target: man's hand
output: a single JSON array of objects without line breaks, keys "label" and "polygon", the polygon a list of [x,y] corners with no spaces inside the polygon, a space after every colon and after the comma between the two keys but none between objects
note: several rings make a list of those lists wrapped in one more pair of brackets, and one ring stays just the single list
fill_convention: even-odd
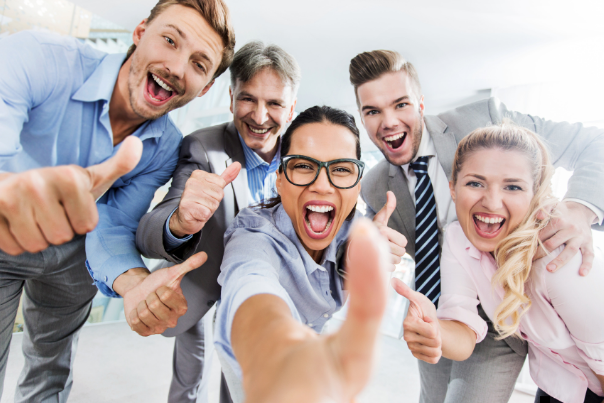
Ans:
[{"label": "man's hand", "polygon": [[151,273],[142,268],[132,269],[118,277],[113,285],[114,290],[124,298],[124,310],[127,321],[132,330],[143,336],[163,333],[166,329],[175,327],[179,318],[187,312],[187,302],[180,287],[180,283],[185,274],[203,265],[207,259],[207,255],[204,251],[192,256],[182,264],[160,269]]},{"label": "man's hand", "polygon": [[[350,304],[345,322],[337,333],[326,336],[320,336],[291,318],[284,320],[287,324],[279,325],[280,319],[267,324],[272,330],[267,334],[271,341],[262,335],[260,345],[247,345],[244,352],[241,345],[247,342],[242,340],[239,348],[234,344],[235,351],[244,371],[244,385],[247,403],[324,403],[328,402],[350,403],[368,381],[371,373],[380,326],[387,302],[387,284],[386,277],[389,261],[386,243],[369,221],[363,219],[356,221],[350,237],[356,246],[350,253],[350,264],[347,271],[347,287],[350,292]],[[233,325],[233,340],[237,336]],[[261,352],[266,350],[271,352],[268,356]],[[286,337],[294,334],[293,340]]]},{"label": "man's hand", "polygon": [[98,222],[98,212],[96,206],[96,199],[109,189],[115,180],[131,171],[138,163],[142,154],[142,143],[137,137],[129,136],[122,144],[115,156],[100,164],[86,168],[73,165],[35,169],[15,174],[3,174],[0,178],[0,249],[11,255],[17,255],[26,252],[34,253],[44,250],[50,245],[59,245],[72,240],[74,233],[84,234],[93,230]]},{"label": "man's hand", "polygon": [[172,234],[180,238],[199,232],[204,226],[218,208],[224,196],[224,188],[236,178],[241,169],[240,163],[236,162],[228,167],[221,175],[218,175],[201,170],[195,170],[187,181],[185,185],[178,208],[172,216],[169,224]]},{"label": "man's hand", "polygon": [[[594,257],[593,241],[592,236],[591,227],[596,217],[595,213],[584,205],[570,201],[559,203],[555,208],[554,214],[549,223],[540,233],[540,239],[549,253],[565,243],[564,250],[553,260],[547,266],[548,271],[554,272],[559,268],[565,265],[577,252],[581,251],[583,260],[579,270],[580,275],[586,276],[591,269]],[[546,255],[545,251],[539,250],[534,259],[539,259]],[[546,217],[539,217],[542,219]]]},{"label": "man's hand", "polygon": [[389,242],[391,257],[390,271],[395,271],[395,265],[398,264],[402,261],[402,258],[405,254],[405,248],[407,241],[404,235],[387,226],[389,218],[396,208],[396,198],[393,192],[389,191],[387,193],[387,202],[379,212],[373,217],[373,222],[378,228],[380,232]]},{"label": "man's hand", "polygon": [[436,315],[436,309],[433,303],[421,293],[412,290],[403,282],[399,279],[393,277],[392,284],[396,292],[409,300],[409,308],[408,313],[403,323],[404,333],[404,339],[412,353],[415,357],[428,363],[436,364],[442,355],[442,342],[439,321]]}]

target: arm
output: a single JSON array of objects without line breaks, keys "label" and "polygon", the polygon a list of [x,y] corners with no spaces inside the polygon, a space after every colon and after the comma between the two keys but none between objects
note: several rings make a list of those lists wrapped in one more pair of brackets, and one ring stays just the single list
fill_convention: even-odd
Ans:
[{"label": "arm", "polygon": [[337,334],[326,336],[319,336],[294,319],[287,303],[275,295],[256,295],[244,301],[236,311],[232,324],[231,339],[233,350],[243,372],[244,388],[248,402],[322,402],[328,399],[338,402],[350,402],[368,381],[381,319],[386,305],[386,293],[384,277],[387,258],[385,245],[381,245],[375,229],[365,221],[356,225],[351,236],[360,246],[353,255],[349,272],[350,306],[345,324]]},{"label": "arm", "polygon": [[[492,121],[497,123],[504,117],[509,117],[516,123],[528,128],[541,136],[545,141],[555,166],[571,170],[573,174],[569,181],[567,194],[556,210],[558,214],[542,232],[540,237],[548,251],[554,250],[563,244],[567,245],[564,252],[548,266],[548,270],[554,271],[561,267],[580,250],[585,258],[579,270],[581,275],[587,275],[592,266],[593,254],[593,242],[591,232],[591,224],[601,223],[604,207],[604,194],[600,185],[604,179],[604,166],[601,162],[601,157],[604,153],[604,130],[593,127],[586,128],[580,123],[570,124],[566,122],[557,123],[534,116],[508,111],[503,104],[493,98],[488,102]],[[536,259],[544,257],[545,251],[536,255]]]}]

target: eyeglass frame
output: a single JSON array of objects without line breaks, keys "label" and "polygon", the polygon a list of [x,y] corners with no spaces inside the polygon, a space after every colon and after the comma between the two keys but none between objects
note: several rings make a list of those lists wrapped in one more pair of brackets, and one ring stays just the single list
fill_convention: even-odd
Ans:
[{"label": "eyeglass frame", "polygon": [[[282,157],[281,156],[280,167],[288,182],[295,186],[303,187],[312,185],[318,178],[323,167],[324,167],[330,184],[336,188],[344,190],[353,188],[358,184],[362,177],[365,166],[365,162],[355,159],[347,158],[337,159],[325,162],[303,155],[287,155]],[[309,160],[319,165],[314,179],[307,184],[301,185],[295,183],[288,177],[286,167],[287,162],[294,158],[299,158]],[[359,168],[359,173],[357,179],[354,184],[348,187],[341,187],[334,184],[328,169],[330,165],[339,162],[351,162],[356,164]]]}]

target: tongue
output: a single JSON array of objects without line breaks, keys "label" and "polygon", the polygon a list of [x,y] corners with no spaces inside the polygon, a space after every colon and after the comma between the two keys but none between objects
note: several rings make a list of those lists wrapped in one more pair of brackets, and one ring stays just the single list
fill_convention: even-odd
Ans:
[{"label": "tongue", "polygon": [[405,138],[405,136],[402,137],[396,140],[389,142],[392,148],[395,149],[399,148],[403,143]]},{"label": "tongue", "polygon": [[323,213],[308,211],[307,218],[310,223],[311,228],[314,232],[319,233],[323,232],[327,225],[329,218],[329,213]]},{"label": "tongue", "polygon": [[501,223],[489,224],[488,224],[476,219],[475,221],[477,224],[479,229],[483,232],[488,233],[492,233],[496,231],[499,228]]},{"label": "tongue", "polygon": [[153,79],[150,79],[149,86],[149,91],[153,96],[154,98],[162,101],[167,99],[172,95],[172,91],[167,91],[156,83]]}]

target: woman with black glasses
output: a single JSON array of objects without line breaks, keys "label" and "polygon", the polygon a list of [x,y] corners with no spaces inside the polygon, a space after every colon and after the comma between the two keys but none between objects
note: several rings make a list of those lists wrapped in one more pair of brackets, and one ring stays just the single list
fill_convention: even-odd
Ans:
[{"label": "woman with black glasses", "polygon": [[[352,116],[343,111],[323,106],[311,108],[301,113],[292,123],[281,139],[281,163],[276,182],[278,197],[259,208],[242,210],[225,234],[225,253],[218,282],[222,285],[222,299],[217,313],[215,343],[234,402],[242,402],[244,388],[247,402],[274,402],[350,401],[361,389],[368,379],[373,348],[386,299],[384,273],[391,262],[397,263],[404,253],[405,237],[385,226],[396,204],[392,195],[384,208],[376,217],[381,231],[390,243],[390,248],[372,224],[359,223],[350,239],[348,252],[346,246],[360,190],[364,164],[361,160],[359,133]],[[348,318],[341,331],[332,336],[318,337],[323,325],[347,300],[342,271],[338,264],[345,259],[347,272],[351,277],[347,287],[352,295]]]}]

